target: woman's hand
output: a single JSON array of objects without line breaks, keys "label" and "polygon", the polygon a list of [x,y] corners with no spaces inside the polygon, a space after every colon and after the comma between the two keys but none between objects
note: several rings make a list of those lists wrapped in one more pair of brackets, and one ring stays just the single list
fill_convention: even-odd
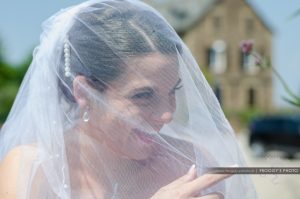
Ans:
[{"label": "woman's hand", "polygon": [[152,199],[191,199],[189,198],[198,199],[221,199],[223,198],[222,194],[217,193],[213,193],[208,195],[202,196],[198,196],[201,191],[232,175],[233,174],[205,174],[197,178],[195,166],[194,164],[190,169],[187,174],[181,177],[167,185],[158,190],[151,198]]}]

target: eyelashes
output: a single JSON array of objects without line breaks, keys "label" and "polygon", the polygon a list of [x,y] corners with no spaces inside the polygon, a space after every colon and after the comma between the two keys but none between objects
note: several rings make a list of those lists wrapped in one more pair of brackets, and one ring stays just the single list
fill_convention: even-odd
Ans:
[{"label": "eyelashes", "polygon": [[153,97],[154,93],[154,91],[144,91],[139,93],[138,93],[133,96],[132,95],[132,99],[151,99]]},{"label": "eyelashes", "polygon": [[172,95],[174,95],[178,89],[179,90],[184,86],[182,85],[178,85],[178,86],[174,88],[171,92]]},{"label": "eyelashes", "polygon": [[178,90],[182,88],[183,86],[184,85],[179,85],[175,88],[174,89],[174,90]]}]

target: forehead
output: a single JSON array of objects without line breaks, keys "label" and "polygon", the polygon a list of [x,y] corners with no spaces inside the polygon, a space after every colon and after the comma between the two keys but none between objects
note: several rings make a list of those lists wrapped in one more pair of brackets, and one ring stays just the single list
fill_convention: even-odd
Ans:
[{"label": "forehead", "polygon": [[152,55],[143,56],[136,58],[129,59],[126,61],[126,65],[124,73],[116,80],[111,84],[116,89],[120,88],[125,89],[125,87],[138,87],[143,85],[152,86],[167,86],[172,85],[177,82],[178,78],[178,70],[179,66],[178,65],[177,56],[171,55],[152,54]]}]

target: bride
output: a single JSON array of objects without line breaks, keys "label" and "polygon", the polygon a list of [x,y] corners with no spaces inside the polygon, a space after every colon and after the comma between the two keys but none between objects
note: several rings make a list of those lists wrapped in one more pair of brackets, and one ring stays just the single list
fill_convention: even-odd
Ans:
[{"label": "bride", "polygon": [[209,174],[205,172],[211,167],[236,165],[243,166],[244,162],[234,137],[234,134],[209,86],[190,52],[172,28],[159,13],[142,2],[134,0],[92,0],[60,11],[43,23],[44,32],[41,36],[40,45],[35,49],[32,62],[24,79],[12,109],[1,130],[0,139],[0,197],[4,199],[15,198],[77,198],[156,199],[197,198],[201,199],[224,198],[256,198],[252,184],[248,177],[243,175],[233,176],[226,174]]}]

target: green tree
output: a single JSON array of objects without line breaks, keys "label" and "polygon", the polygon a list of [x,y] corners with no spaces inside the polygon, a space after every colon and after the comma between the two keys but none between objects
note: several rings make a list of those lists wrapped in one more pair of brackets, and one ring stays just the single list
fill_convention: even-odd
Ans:
[{"label": "green tree", "polygon": [[6,118],[10,110],[16,95],[19,87],[26,72],[31,61],[31,56],[23,61],[20,65],[13,66],[5,61],[4,56],[4,51],[0,41],[0,123],[2,123]]}]

